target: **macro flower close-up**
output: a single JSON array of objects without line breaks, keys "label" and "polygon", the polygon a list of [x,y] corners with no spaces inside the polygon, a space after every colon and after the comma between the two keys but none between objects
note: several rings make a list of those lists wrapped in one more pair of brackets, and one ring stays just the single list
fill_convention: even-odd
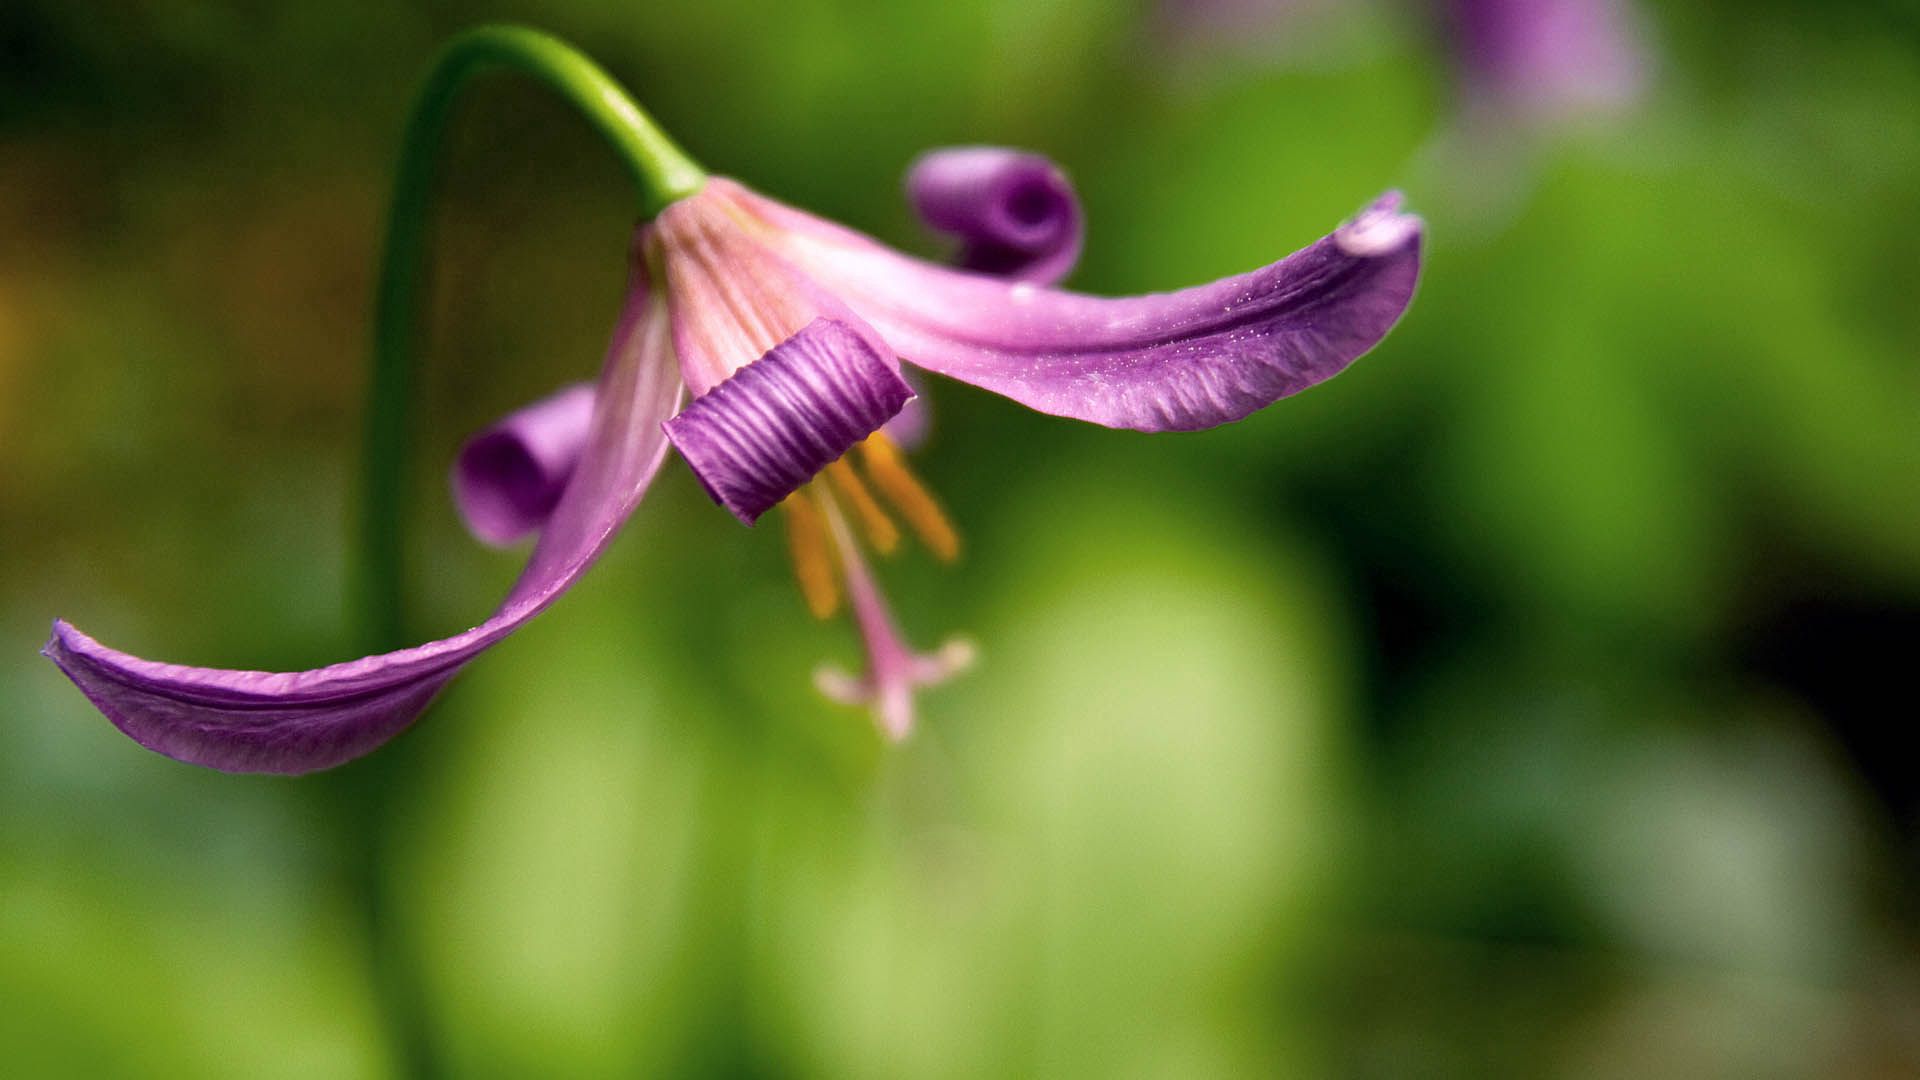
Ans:
[{"label": "macro flower close-up", "polygon": [[923,162],[913,190],[933,224],[963,233],[970,254],[1022,272],[1009,276],[945,268],[893,252],[872,240],[671,158],[663,168],[684,179],[632,241],[631,285],[589,407],[576,395],[546,401],[514,427],[565,448],[524,446],[502,458],[498,436],[468,450],[455,482],[470,521],[483,540],[515,537],[541,507],[540,536],[523,574],[491,618],[455,637],[302,673],[190,668],[131,657],[59,621],[46,653],[130,738],[169,757],[231,771],[298,773],[333,766],[372,750],[411,722],[462,666],[537,614],[585,573],[639,502],[670,447],[679,451],[712,499],[748,526],[777,506],[787,505],[796,572],[815,614],[832,614],[844,589],[869,652],[866,673],[823,672],[822,688],[835,698],[871,705],[883,731],[899,739],[912,727],[912,692],[964,665],[963,642],[923,656],[902,642],[848,520],[860,521],[866,544],[891,551],[898,530],[876,489],[938,555],[954,557],[955,534],[882,429],[913,398],[901,362],[981,387],[1045,413],[1145,432],[1194,431],[1233,421],[1334,375],[1386,335],[1411,300],[1419,270],[1419,222],[1388,194],[1313,245],[1261,270],[1177,292],[1123,299],[1092,298],[1019,279],[1058,276],[1078,245],[1077,207],[1060,267],[1022,263],[1021,228],[1048,226],[1050,202],[1063,198],[1018,155],[976,147]]},{"label": "macro flower close-up", "polygon": [[1920,25],[1893,5],[1612,0],[1004,0],[474,4],[82,6],[13,0],[0,9],[0,855],[0,1049],[21,1077],[401,1078],[1826,1077],[1920,1076],[1920,777],[1904,748],[1905,659],[1920,647],[1920,313],[1910,299],[1920,187]]}]

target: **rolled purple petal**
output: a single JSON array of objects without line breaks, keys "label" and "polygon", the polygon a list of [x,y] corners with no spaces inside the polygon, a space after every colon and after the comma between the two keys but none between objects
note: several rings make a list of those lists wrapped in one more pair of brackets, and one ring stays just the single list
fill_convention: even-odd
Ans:
[{"label": "rolled purple petal", "polygon": [[731,182],[715,181],[743,210],[768,223],[775,242],[795,264],[838,293],[911,363],[1010,397],[1042,412],[1143,431],[1195,430],[1230,422],[1333,376],[1380,341],[1409,304],[1419,275],[1421,222],[1399,210],[1400,195],[1388,194],[1325,238],[1264,269],[1181,291],[1128,298],[1102,298],[954,271],[899,254],[857,233],[774,202]]},{"label": "rolled purple petal", "polygon": [[115,725],[141,745],[178,760],[228,771],[294,774],[327,768],[365,754],[410,724],[462,666],[545,608],[592,564],[641,498],[668,449],[659,424],[674,413],[682,392],[670,355],[664,307],[648,303],[648,285],[637,261],[634,283],[599,382],[597,411],[571,480],[554,508],[521,577],[492,617],[464,633],[416,647],[303,672],[281,673],[191,667],[144,660],[107,647],[61,621],[44,651]]},{"label": "rolled purple petal", "polygon": [[580,382],[521,409],[469,439],[458,456],[450,477],[455,503],[470,532],[485,544],[507,546],[535,532],[553,511],[584,450],[591,426],[595,397],[593,385]]},{"label": "rolled purple petal", "polygon": [[917,160],[908,173],[906,186],[910,202],[929,226],[960,239],[959,263],[968,270],[1044,285],[1056,284],[1074,268],[1083,244],[1083,217],[1077,196],[1063,172],[1044,156],[998,147],[962,147],[931,151]]},{"label": "rolled purple petal", "polygon": [[858,331],[834,320],[818,319],[693,402],[664,425],[667,435],[714,500],[748,525],[893,417],[913,395],[900,374]]},{"label": "rolled purple petal", "polygon": [[1644,90],[1648,57],[1637,22],[1626,0],[1446,0],[1446,10],[1466,90],[1475,105],[1539,119],[1553,119],[1576,113],[1613,110],[1629,104]]}]

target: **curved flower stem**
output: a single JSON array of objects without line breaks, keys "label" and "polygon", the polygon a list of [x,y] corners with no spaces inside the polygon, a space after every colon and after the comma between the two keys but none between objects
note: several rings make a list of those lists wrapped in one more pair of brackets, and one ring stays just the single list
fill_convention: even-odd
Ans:
[{"label": "curved flower stem", "polygon": [[[475,76],[502,69],[533,77],[576,107],[626,164],[636,185],[640,212],[647,217],[699,189],[706,177],[609,75],[576,49],[549,35],[516,26],[484,26],[460,34],[442,50],[416,98],[403,139],[388,219],[376,300],[372,366],[368,391],[357,561],[353,568],[353,612],[366,652],[383,652],[405,644],[402,584],[407,493],[412,489],[411,416],[420,333],[418,321],[438,152],[459,91]],[[342,881],[365,931],[373,986],[399,1074],[420,1078],[443,1074],[430,1029],[417,947],[405,937],[406,913],[396,910],[390,858],[397,847],[397,779],[411,772],[408,742],[404,740],[331,775],[330,788],[340,829]]]},{"label": "curved flower stem", "polygon": [[419,329],[417,318],[430,225],[427,209],[436,173],[435,160],[457,94],[474,76],[496,69],[512,70],[543,82],[577,108],[625,162],[637,187],[641,212],[646,218],[699,189],[706,176],[606,72],[567,43],[532,29],[496,25],[467,30],[444,47],[418,95],[405,132],[390,209],[375,309],[375,335],[366,424],[360,554],[356,584],[357,611],[371,650],[391,649],[404,643],[401,609],[403,503],[409,486],[409,416]]}]

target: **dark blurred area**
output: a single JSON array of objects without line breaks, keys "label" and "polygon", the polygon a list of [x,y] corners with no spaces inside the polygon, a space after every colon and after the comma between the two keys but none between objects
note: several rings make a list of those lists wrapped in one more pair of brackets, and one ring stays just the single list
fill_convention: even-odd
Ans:
[{"label": "dark blurred area", "polygon": [[[1617,4],[1633,76],[1569,104],[1471,65],[1439,6],[1386,0],[802,2],[294,5],[11,2],[0,11],[0,1009],[0,1042],[25,1075],[372,1076],[406,1074],[345,867],[372,849],[423,996],[413,1034],[452,1075],[1905,1076],[1920,1073],[1920,773],[1905,747],[1920,611],[1920,15],[1908,2]],[[933,435],[915,462],[968,536],[954,570],[909,555],[881,567],[908,634],[925,645],[961,629],[981,645],[979,670],[923,698],[920,732],[898,749],[811,689],[813,664],[856,655],[850,630],[808,618],[776,529],[741,530],[672,462],[614,549],[572,595],[466,673],[377,773],[388,829],[371,849],[331,780],[222,776],[148,755],[112,729],[36,650],[57,615],[141,656],[288,670],[353,656],[343,608],[372,285],[385,197],[407,103],[439,43],[465,26],[504,18],[552,30],[600,60],[708,168],[915,252],[940,254],[899,191],[906,163],[945,143],[1017,144],[1062,162],[1085,200],[1089,237],[1071,287],[1111,295],[1175,288],[1272,262],[1394,186],[1429,223],[1421,294],[1385,344],[1331,383],[1210,433],[1145,437],[1047,418],[957,383],[932,381]],[[440,479],[463,435],[594,368],[619,304],[633,205],[618,163],[561,103],[505,76],[476,87],[449,139],[438,225],[409,598],[423,636],[472,625],[506,588],[519,562],[464,535]]]}]

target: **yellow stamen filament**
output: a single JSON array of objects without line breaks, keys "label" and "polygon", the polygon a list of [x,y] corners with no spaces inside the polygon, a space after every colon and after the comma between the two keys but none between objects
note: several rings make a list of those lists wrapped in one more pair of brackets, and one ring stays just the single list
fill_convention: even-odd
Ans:
[{"label": "yellow stamen filament", "polygon": [[839,610],[840,592],[832,544],[824,516],[804,492],[794,492],[779,504],[785,513],[790,551],[798,584],[810,612],[818,619],[829,619]]},{"label": "yellow stamen filament", "polygon": [[892,441],[884,435],[875,434],[860,444],[863,464],[870,479],[914,531],[926,547],[941,561],[950,562],[957,558],[960,547],[958,534],[937,502],[908,467]]},{"label": "yellow stamen filament", "polygon": [[826,474],[834,490],[850,504],[869,543],[882,555],[890,555],[897,549],[900,539],[899,529],[873,496],[849,463],[843,457],[827,466]]}]

